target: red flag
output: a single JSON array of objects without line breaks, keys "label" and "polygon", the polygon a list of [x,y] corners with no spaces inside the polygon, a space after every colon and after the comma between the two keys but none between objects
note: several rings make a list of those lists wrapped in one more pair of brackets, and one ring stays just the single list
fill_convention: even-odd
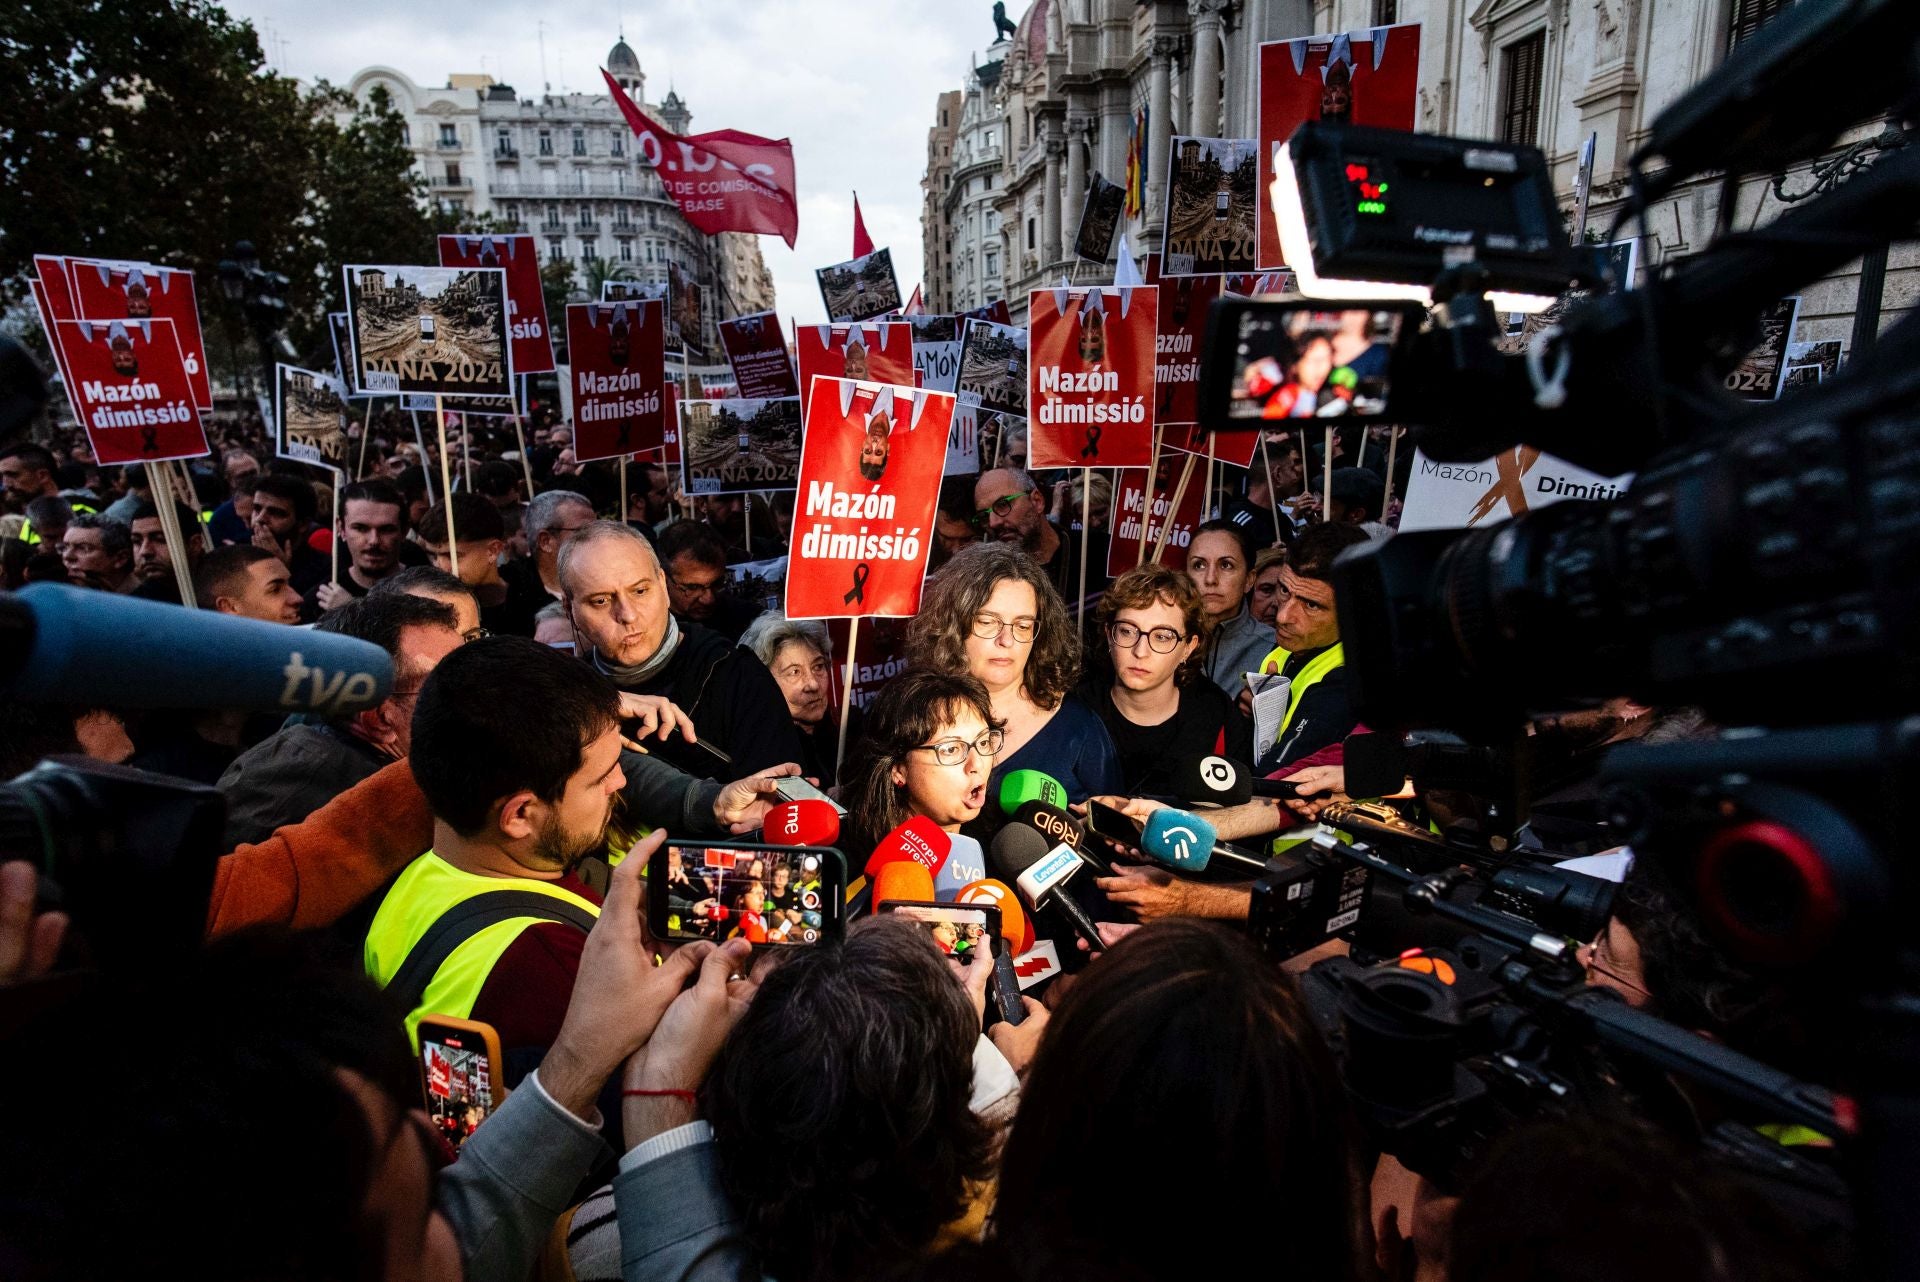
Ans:
[{"label": "red flag", "polygon": [[903,316],[918,316],[925,312],[922,288],[919,284],[915,289],[902,312]]},{"label": "red flag", "polygon": [[851,257],[855,259],[863,258],[873,253],[875,247],[864,223],[856,191],[853,200],[853,240]]},{"label": "red flag", "polygon": [[648,161],[690,225],[707,235],[725,231],[781,235],[791,248],[798,234],[798,215],[791,141],[773,140],[729,129],[682,137],[665,130],[647,118],[615,80],[603,69],[610,95],[638,139],[640,154]]}]

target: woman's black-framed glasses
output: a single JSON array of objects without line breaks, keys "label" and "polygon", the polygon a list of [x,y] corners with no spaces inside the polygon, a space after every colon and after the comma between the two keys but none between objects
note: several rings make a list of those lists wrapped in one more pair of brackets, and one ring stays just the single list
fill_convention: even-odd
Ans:
[{"label": "woman's black-framed glasses", "polygon": [[939,765],[946,766],[962,765],[970,752],[988,760],[998,755],[1004,743],[1004,732],[999,729],[990,729],[973,742],[956,737],[914,747],[913,751],[931,751]]},{"label": "woman's black-framed glasses", "polygon": [[1037,633],[1037,619],[1025,617],[1007,620],[990,613],[982,613],[974,617],[971,629],[973,635],[982,639],[997,640],[1003,630],[1010,630],[1015,640],[1021,644],[1032,643]]},{"label": "woman's black-framed glasses", "polygon": [[1156,653],[1171,654],[1185,638],[1184,634],[1168,627],[1159,627],[1147,630],[1125,621],[1116,621],[1108,625],[1108,632],[1114,643],[1125,650],[1132,650],[1137,642],[1143,635],[1147,638],[1150,649]]}]

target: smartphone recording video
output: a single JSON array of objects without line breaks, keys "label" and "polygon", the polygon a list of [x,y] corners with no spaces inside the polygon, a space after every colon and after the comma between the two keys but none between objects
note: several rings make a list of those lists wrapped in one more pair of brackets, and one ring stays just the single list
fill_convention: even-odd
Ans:
[{"label": "smartphone recording video", "polygon": [[457,1150],[497,1106],[496,1089],[500,1065],[500,1050],[497,1035],[489,1025],[441,1016],[422,1017],[418,1030],[426,1110],[434,1128]]},{"label": "smartphone recording video", "polygon": [[757,947],[813,945],[839,930],[844,877],[838,858],[830,851],[748,845],[710,846],[670,844],[650,868],[650,922],[656,934],[673,941],[708,940],[719,943],[742,937]]},{"label": "smartphone recording video", "polygon": [[1208,369],[1202,373],[1203,394],[1215,400],[1215,420],[1331,419],[1368,422],[1388,416],[1394,349],[1409,315],[1405,309],[1377,305],[1231,299],[1216,304]]},{"label": "smartphone recording video", "polygon": [[880,904],[879,911],[918,922],[943,954],[969,964],[977,956],[991,961],[1000,932],[999,915],[997,908],[952,904],[896,901]]}]

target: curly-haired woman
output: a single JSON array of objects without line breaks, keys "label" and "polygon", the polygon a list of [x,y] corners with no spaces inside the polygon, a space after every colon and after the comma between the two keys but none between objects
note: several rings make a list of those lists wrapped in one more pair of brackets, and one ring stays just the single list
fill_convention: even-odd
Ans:
[{"label": "curly-haired woman", "polygon": [[1005,773],[1023,769],[1039,770],[1059,780],[1074,803],[1094,794],[1118,792],[1123,782],[1114,746],[1098,715],[1071,691],[1080,676],[1081,646],[1059,595],[1038,565],[1022,551],[1006,544],[986,543],[963,548],[931,581],[907,635],[907,656],[911,667],[977,678],[987,689],[994,716],[1004,727],[1004,741],[989,783],[989,796],[994,795]]}]

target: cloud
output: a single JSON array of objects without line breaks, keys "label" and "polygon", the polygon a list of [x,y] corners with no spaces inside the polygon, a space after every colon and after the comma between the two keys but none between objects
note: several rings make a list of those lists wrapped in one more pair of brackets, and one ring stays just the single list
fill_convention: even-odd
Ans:
[{"label": "cloud", "polygon": [[596,92],[600,66],[622,25],[647,77],[646,96],[656,103],[672,87],[690,105],[694,131],[728,128],[793,140],[801,209],[800,234],[794,251],[776,237],[760,237],[783,317],[814,324],[825,318],[812,270],[850,257],[854,189],[876,246],[891,246],[904,295],[922,278],[921,181],[938,94],[960,87],[969,63],[992,38],[990,5],[939,0],[888,0],[861,6],[782,0],[671,0],[646,6],[597,0],[576,4],[471,0],[455,8],[363,0],[228,0],[227,11],[255,23],[270,62],[287,75],[343,83],[366,65],[389,65],[421,84],[443,84],[451,72],[486,72],[529,98],[542,91],[542,40],[546,81],[555,91]]}]

